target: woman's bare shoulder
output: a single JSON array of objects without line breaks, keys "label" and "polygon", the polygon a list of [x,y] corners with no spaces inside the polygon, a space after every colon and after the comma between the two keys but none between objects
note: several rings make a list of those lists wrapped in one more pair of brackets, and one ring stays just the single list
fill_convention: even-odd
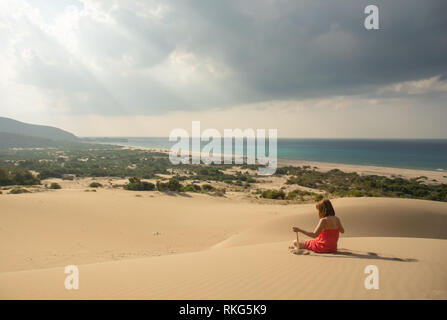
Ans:
[{"label": "woman's bare shoulder", "polygon": [[336,219],[338,225],[341,226],[341,219],[339,217],[335,216],[334,216]]}]

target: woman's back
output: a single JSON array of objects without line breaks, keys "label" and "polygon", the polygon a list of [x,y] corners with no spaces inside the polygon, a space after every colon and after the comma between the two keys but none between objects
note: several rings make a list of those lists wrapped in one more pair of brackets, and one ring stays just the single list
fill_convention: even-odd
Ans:
[{"label": "woman's back", "polygon": [[334,216],[328,216],[322,219],[325,221],[324,228],[324,229],[329,230],[339,230],[341,225],[339,220],[338,217]]},{"label": "woman's back", "polygon": [[337,245],[339,237],[341,226],[340,220],[335,216],[328,216],[321,219],[323,222],[323,230],[315,240],[306,241],[307,248],[315,252],[324,253],[333,252],[337,252]]}]

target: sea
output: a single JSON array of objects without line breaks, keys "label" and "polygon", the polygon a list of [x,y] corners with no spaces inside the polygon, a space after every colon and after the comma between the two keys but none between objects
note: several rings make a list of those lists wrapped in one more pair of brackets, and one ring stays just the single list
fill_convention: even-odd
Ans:
[{"label": "sea", "polygon": [[[441,171],[447,171],[447,139],[314,139],[282,138],[277,140],[277,158],[284,159],[363,165]],[[171,142],[168,138],[154,137],[112,137],[107,143],[124,146],[170,149],[176,142]],[[202,142],[201,147],[207,144],[207,142]],[[268,142],[266,148],[268,153]]]}]

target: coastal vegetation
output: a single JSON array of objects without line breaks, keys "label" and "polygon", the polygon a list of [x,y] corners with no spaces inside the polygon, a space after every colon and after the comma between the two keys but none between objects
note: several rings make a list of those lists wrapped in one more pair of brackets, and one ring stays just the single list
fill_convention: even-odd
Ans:
[{"label": "coastal vegetation", "polygon": [[199,184],[191,183],[186,185],[182,184],[176,176],[172,177],[166,182],[157,181],[156,184],[150,183],[152,182],[142,181],[136,177],[129,178],[129,183],[124,186],[125,190],[138,191],[155,191],[166,192],[191,192],[198,193],[202,192],[206,193],[215,192],[223,195],[226,191],[225,189],[218,189],[209,184],[197,185]]},{"label": "coastal vegetation", "polygon": [[40,180],[33,175],[29,170],[16,168],[0,168],[0,186],[17,185],[35,185],[40,184]]},{"label": "coastal vegetation", "polygon": [[318,171],[314,169],[301,167],[284,167],[279,171],[290,176],[286,183],[289,184],[296,184],[305,187],[321,190],[331,195],[341,197],[360,197],[364,196],[375,197],[390,197],[413,198],[440,201],[447,201],[447,184],[430,184],[424,183],[424,177],[420,177],[412,179],[406,179],[399,177],[390,178],[385,176],[369,175],[362,176],[355,172],[349,173],[344,172],[338,169],[334,169],[327,172]]},{"label": "coastal vegetation", "polygon": [[[267,178],[257,175],[258,165],[232,165],[222,164],[200,165],[186,164],[172,165],[167,154],[162,152],[125,148],[112,145],[79,143],[57,147],[21,149],[9,149],[0,151],[0,186],[18,186],[41,185],[41,180],[56,178],[67,180],[88,177],[111,177],[130,179],[123,187],[127,190],[150,191],[225,193],[227,188],[239,192],[250,192],[266,199],[302,201],[318,200],[323,197],[390,197],[411,198],[441,201],[447,201],[447,184],[431,181],[422,176],[410,180],[399,176],[390,177],[374,175],[363,175],[353,172],[346,172],[336,169],[325,172],[310,166],[286,166],[278,168],[274,176],[285,179],[281,190],[267,189],[261,190],[256,186]],[[92,182],[89,187],[94,188],[102,187],[100,182]],[[153,182],[143,181],[149,179],[155,180]],[[257,194],[249,190],[259,190]],[[222,184],[228,185],[223,189]]]}]

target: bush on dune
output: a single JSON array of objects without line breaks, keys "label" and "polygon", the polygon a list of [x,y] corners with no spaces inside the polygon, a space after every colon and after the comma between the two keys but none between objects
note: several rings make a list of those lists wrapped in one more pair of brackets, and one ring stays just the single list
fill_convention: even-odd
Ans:
[{"label": "bush on dune", "polygon": [[52,189],[62,189],[62,188],[58,183],[54,182],[50,184],[49,188]]},{"label": "bush on dune", "polygon": [[164,192],[171,191],[175,192],[179,192],[183,191],[183,186],[176,177],[172,177],[165,183],[158,181],[157,182],[156,186],[158,191]]},{"label": "bush on dune", "polygon": [[202,187],[201,189],[200,185],[193,184],[189,184],[184,187],[184,192],[200,192],[202,191]]},{"label": "bush on dune", "polygon": [[288,193],[286,197],[287,200],[294,200],[298,198],[300,198],[300,200],[304,200],[304,196],[312,196],[316,194],[313,192],[296,189],[294,190],[289,192]]},{"label": "bush on dune", "polygon": [[261,193],[261,197],[263,198],[272,199],[281,199],[281,200],[285,199],[286,194],[285,193],[283,190],[266,190]]},{"label": "bush on dune", "polygon": [[100,183],[98,182],[93,182],[91,183],[90,183],[89,187],[94,188],[99,188],[104,186]]},{"label": "bush on dune", "polygon": [[40,185],[40,180],[33,175],[30,171],[21,169],[16,169],[8,170],[4,168],[0,168],[0,185],[6,186],[9,185]]},{"label": "bush on dune", "polygon": [[208,184],[204,184],[202,187],[202,189],[206,192],[214,191],[215,189],[212,185]]},{"label": "bush on dune", "polygon": [[19,187],[16,187],[12,189],[9,192],[9,194],[18,194],[25,193],[29,193],[31,192],[23,188]]},{"label": "bush on dune", "polygon": [[144,181],[141,181],[139,178],[135,177],[131,177],[133,178],[129,178],[129,183],[123,187],[127,190],[134,191],[151,191],[155,190],[155,185],[152,183]]}]

